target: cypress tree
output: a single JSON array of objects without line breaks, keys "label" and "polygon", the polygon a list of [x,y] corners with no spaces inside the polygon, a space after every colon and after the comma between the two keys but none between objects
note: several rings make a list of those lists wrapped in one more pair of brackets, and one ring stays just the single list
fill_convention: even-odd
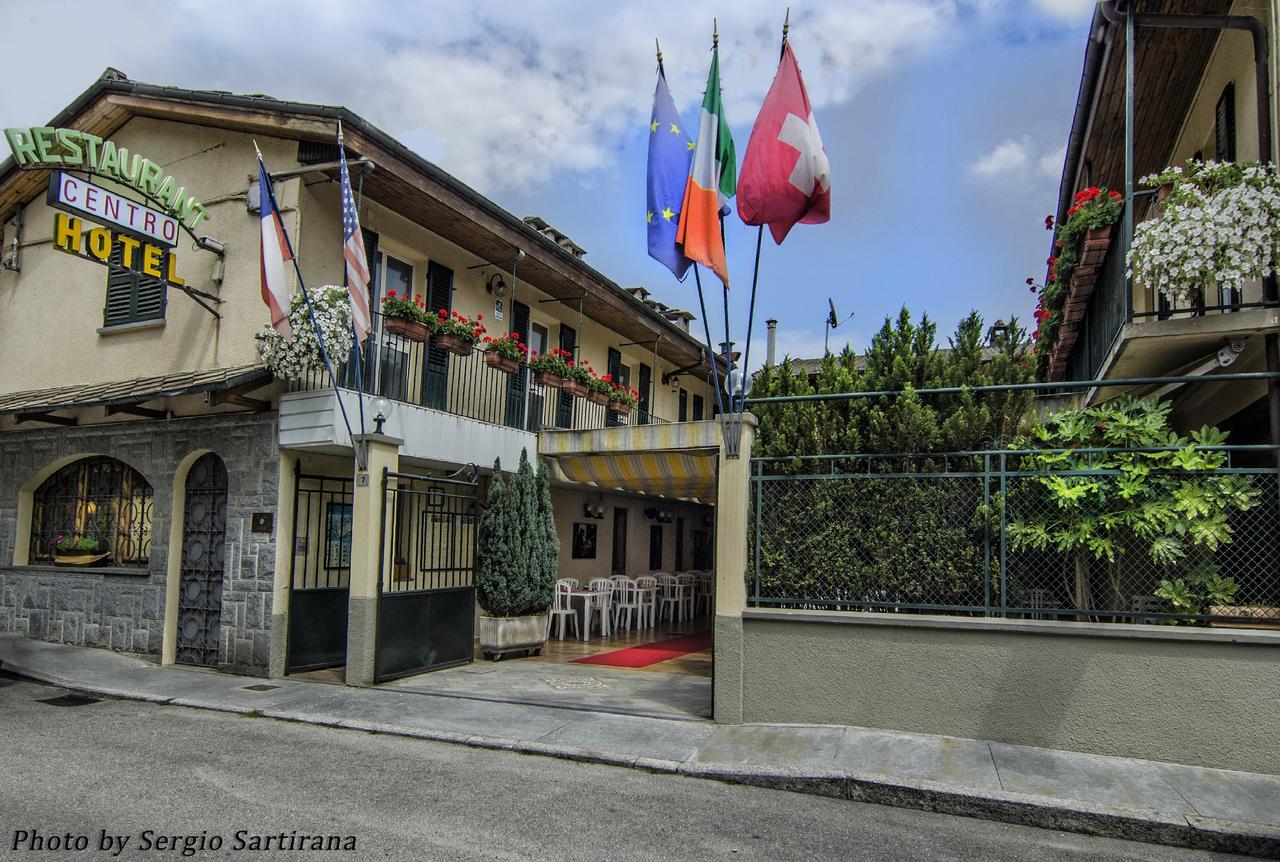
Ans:
[{"label": "cypress tree", "polygon": [[490,483],[486,506],[479,525],[475,579],[480,605],[492,616],[519,616],[544,612],[552,598],[559,549],[545,468],[535,474],[523,450],[517,471],[504,481],[499,460],[495,461],[493,478]]}]

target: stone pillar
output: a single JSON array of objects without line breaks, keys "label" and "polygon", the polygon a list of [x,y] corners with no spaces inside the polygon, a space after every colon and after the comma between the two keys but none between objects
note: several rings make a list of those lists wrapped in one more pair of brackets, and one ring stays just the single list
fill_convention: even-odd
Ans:
[{"label": "stone pillar", "polygon": [[718,417],[723,438],[718,455],[718,478],[716,506],[715,563],[714,693],[713,716],[718,723],[738,724],[743,722],[743,673],[744,669],[742,613],[746,606],[748,567],[748,535],[750,504],[750,458],[758,421],[752,414],[744,413],[741,417],[731,414]]},{"label": "stone pillar", "polygon": [[288,640],[288,615],[292,612],[289,603],[293,560],[295,552],[293,545],[293,530],[295,518],[295,494],[298,482],[295,472],[300,462],[299,454],[280,449],[278,463],[278,484],[275,529],[275,553],[270,638],[269,677],[282,677],[286,675]]},{"label": "stone pillar", "polygon": [[386,496],[383,492],[383,471],[397,471],[399,464],[399,447],[404,441],[384,434],[372,433],[353,437],[355,446],[364,446],[367,453],[367,470],[357,469],[353,494],[352,533],[347,648],[345,681],[349,685],[369,686],[375,684],[375,663],[381,542],[384,526],[382,514]]}]

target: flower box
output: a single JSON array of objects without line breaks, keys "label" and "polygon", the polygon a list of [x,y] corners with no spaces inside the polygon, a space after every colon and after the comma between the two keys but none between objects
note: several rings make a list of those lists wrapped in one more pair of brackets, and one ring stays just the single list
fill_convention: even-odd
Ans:
[{"label": "flower box", "polygon": [[91,566],[104,560],[110,556],[110,552],[94,552],[55,552],[53,559],[56,566],[71,567],[78,567]]},{"label": "flower box", "polygon": [[607,403],[609,411],[621,415],[628,415],[632,409],[630,405],[620,401],[609,399]]},{"label": "flower box", "polygon": [[582,383],[576,380],[570,379],[564,379],[562,386],[562,391],[572,396],[580,398],[587,397],[588,391],[586,386]]},{"label": "flower box", "polygon": [[459,356],[468,356],[473,352],[474,342],[467,339],[462,336],[450,333],[437,333],[431,336],[431,344],[433,348],[442,349]]},{"label": "flower box", "polygon": [[485,352],[484,360],[486,365],[499,370],[507,374],[513,374],[517,372],[520,364],[519,360],[503,356],[495,350],[490,350]]},{"label": "flower box", "polygon": [[426,323],[400,318],[385,318],[384,326],[387,333],[398,336],[417,343],[425,343],[430,337],[430,331]]},{"label": "flower box", "polygon": [[608,404],[610,399],[605,393],[593,389],[588,391],[587,396],[587,400],[591,403],[604,406]]},{"label": "flower box", "polygon": [[539,384],[552,388],[561,388],[565,382],[565,378],[559,375],[545,371],[540,371],[535,373],[535,382]]}]

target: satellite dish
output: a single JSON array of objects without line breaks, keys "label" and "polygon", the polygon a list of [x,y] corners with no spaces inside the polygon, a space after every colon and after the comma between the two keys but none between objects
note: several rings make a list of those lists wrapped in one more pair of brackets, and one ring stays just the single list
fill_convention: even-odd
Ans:
[{"label": "satellite dish", "polygon": [[830,296],[828,299],[829,307],[829,312],[828,323],[833,329],[839,325],[839,320],[833,300]]}]

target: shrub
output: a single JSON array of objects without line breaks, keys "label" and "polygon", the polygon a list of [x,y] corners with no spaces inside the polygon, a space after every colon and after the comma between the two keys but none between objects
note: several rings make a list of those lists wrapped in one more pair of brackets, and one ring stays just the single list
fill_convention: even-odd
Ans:
[{"label": "shrub", "polygon": [[475,580],[480,605],[490,616],[509,617],[543,613],[551,603],[557,570],[559,547],[549,489],[549,479],[544,465],[535,473],[528,460],[527,451],[522,451],[517,472],[504,480],[499,462],[495,460],[494,473],[489,485],[486,507],[480,522],[477,540]]}]

